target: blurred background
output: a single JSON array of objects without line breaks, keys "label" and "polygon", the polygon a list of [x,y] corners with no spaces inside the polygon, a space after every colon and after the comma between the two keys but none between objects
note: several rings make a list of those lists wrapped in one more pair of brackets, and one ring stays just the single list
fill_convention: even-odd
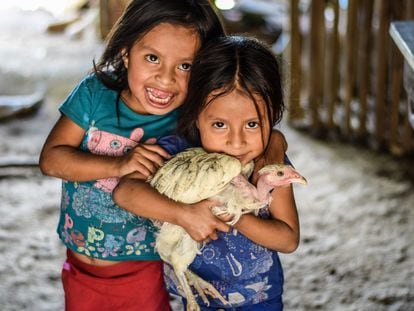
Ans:
[{"label": "blurred background", "polygon": [[[286,136],[289,144],[288,155],[310,183],[307,187],[296,186],[295,191],[301,223],[301,245],[294,254],[281,255],[286,281],[284,298],[287,310],[414,310],[414,165],[413,105],[414,87],[412,48],[414,1],[405,0],[215,0],[214,4],[228,32],[255,36],[269,45],[280,60],[283,70],[285,98],[288,108],[283,121],[278,127]],[[39,153],[46,136],[58,117],[58,107],[72,89],[92,67],[92,61],[100,57],[108,33],[129,0],[16,0],[0,2],[0,300],[1,310],[63,310],[63,294],[60,282],[60,271],[65,253],[55,231],[57,225],[60,194],[60,180],[42,176],[37,165]],[[176,311],[179,305],[172,302]]]}]

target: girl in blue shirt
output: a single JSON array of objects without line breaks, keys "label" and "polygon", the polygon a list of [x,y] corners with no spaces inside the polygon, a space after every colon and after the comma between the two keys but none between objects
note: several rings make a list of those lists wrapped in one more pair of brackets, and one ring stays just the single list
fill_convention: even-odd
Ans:
[{"label": "girl in blue shirt", "polygon": [[[206,151],[223,153],[236,157],[244,165],[252,161],[260,161],[269,147],[272,129],[281,120],[284,108],[281,80],[277,61],[272,52],[256,40],[237,36],[228,36],[210,41],[197,55],[193,63],[187,98],[183,104],[178,122],[178,133],[192,144],[200,144]],[[259,215],[246,214],[227,232],[218,232],[218,238],[212,240],[205,245],[190,266],[191,270],[214,286],[230,304],[223,304],[221,300],[211,298],[208,306],[199,296],[197,301],[203,310],[282,310],[283,274],[278,252],[291,253],[297,248],[299,241],[299,221],[292,186],[275,189],[272,193],[271,203],[260,210]],[[164,220],[155,207],[157,203],[145,206],[131,199],[138,183],[125,178],[119,185],[114,196],[119,205],[137,214]],[[166,265],[165,274],[167,287],[170,292],[185,297],[172,269]]]}]

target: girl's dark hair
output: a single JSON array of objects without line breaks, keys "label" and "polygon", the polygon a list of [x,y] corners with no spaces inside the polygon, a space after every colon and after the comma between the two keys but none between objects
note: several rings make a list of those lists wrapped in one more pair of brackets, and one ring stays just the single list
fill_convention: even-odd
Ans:
[{"label": "girl's dark hair", "polygon": [[169,23],[191,28],[193,28],[198,32],[202,47],[209,39],[224,35],[224,31],[221,23],[217,15],[208,0],[133,0],[128,6],[109,34],[106,48],[100,61],[94,65],[94,70],[98,78],[108,87],[119,92],[128,89],[127,73],[122,60],[122,50],[124,49],[128,53],[136,41],[143,37],[144,35],[156,26],[162,23]]},{"label": "girl's dark hair", "polygon": [[[242,90],[251,98],[258,112],[258,107],[254,95],[258,95],[263,99],[271,128],[281,120],[285,106],[284,105],[281,79],[278,62],[271,50],[262,43],[253,38],[238,36],[228,36],[214,39],[206,44],[198,53],[192,65],[186,100],[181,108],[181,116],[178,121],[178,134],[184,137],[192,143],[197,143],[199,139],[199,134],[196,124],[199,115],[206,106],[214,99],[229,93],[236,89]],[[210,97],[214,93],[214,97]]]}]

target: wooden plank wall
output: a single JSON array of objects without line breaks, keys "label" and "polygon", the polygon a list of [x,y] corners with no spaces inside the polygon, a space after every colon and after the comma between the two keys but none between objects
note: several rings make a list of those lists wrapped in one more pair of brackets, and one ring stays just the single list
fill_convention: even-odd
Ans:
[{"label": "wooden plank wall", "polygon": [[414,0],[348,0],[347,8],[340,8],[338,0],[313,0],[309,2],[309,8],[303,9],[299,0],[291,0],[291,44],[289,56],[291,85],[289,96],[289,120],[292,125],[308,128],[319,135],[333,135],[353,141],[362,142],[377,150],[386,150],[395,155],[411,154],[414,150],[413,131],[408,122],[407,113],[408,102],[403,89],[403,57],[390,38],[388,30],[391,20],[414,19]]},{"label": "wooden plank wall", "polygon": [[99,0],[100,16],[100,27],[101,39],[105,39],[109,33],[111,29],[121,15],[124,10],[131,0]]}]

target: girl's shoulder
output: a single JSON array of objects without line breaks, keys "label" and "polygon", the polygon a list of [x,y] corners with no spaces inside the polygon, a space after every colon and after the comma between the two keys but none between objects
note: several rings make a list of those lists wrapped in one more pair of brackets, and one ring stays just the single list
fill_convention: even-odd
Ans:
[{"label": "girl's shoulder", "polygon": [[118,93],[116,91],[109,88],[103,83],[95,73],[90,73],[83,77],[77,85],[73,91],[72,94],[87,98],[92,102],[99,102],[108,100],[112,101],[116,98]]},{"label": "girl's shoulder", "polygon": [[98,77],[95,73],[91,73],[87,75],[83,77],[84,78],[80,81],[79,86],[84,87],[92,91],[103,90],[107,89],[107,88]]}]

